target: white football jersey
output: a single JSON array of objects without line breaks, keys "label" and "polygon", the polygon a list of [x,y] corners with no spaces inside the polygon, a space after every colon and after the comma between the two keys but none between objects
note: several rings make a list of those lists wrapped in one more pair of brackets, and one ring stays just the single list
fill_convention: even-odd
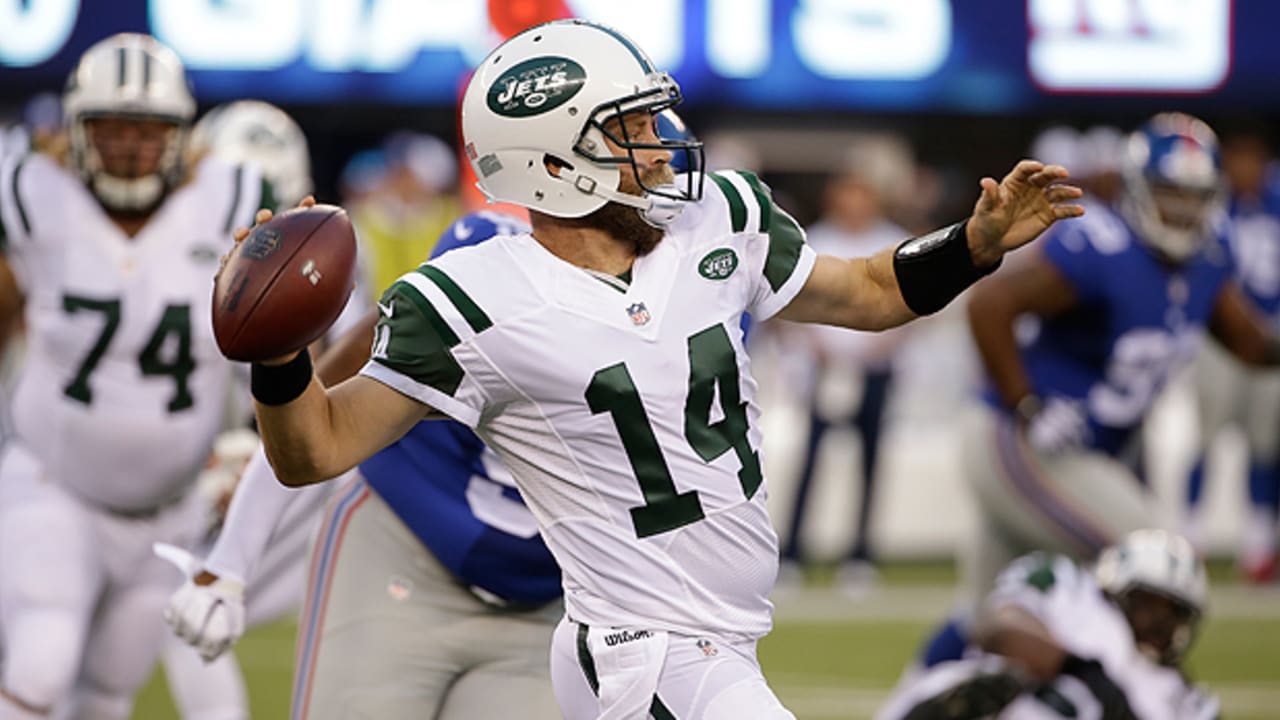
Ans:
[{"label": "white football jersey", "polygon": [[4,254],[25,296],[26,358],[18,380],[11,409],[17,435],[41,460],[49,477],[94,502],[119,511],[144,511],[184,494],[205,461],[222,420],[231,365],[217,350],[211,323],[212,280],[221,255],[231,247],[231,229],[249,225],[264,196],[258,172],[207,159],[197,166],[191,181],[171,193],[135,238],[128,237],[113,223],[78,176],[46,155],[10,158],[0,170],[0,220]]},{"label": "white football jersey", "polygon": [[704,200],[688,206],[654,251],[636,261],[626,280],[591,272],[557,258],[528,234],[502,237],[448,253],[399,279],[383,296],[373,358],[362,372],[470,425],[511,470],[563,572],[567,615],[587,625],[635,627],[756,638],[769,631],[772,607],[767,598],[778,569],[776,537],[765,510],[756,388],[739,326],[744,311],[763,321],[787,305],[808,279],[815,257],[796,222],[774,205],[766,187],[750,173],[726,172],[708,176]]},{"label": "white football jersey", "polygon": [[[1121,611],[1106,598],[1089,573],[1065,556],[1035,553],[1016,560],[1003,572],[986,601],[987,607],[1017,606],[1041,621],[1062,649],[1082,659],[1098,661],[1106,675],[1123,692],[1134,715],[1141,720],[1215,720],[1219,706],[1217,698],[1190,684],[1177,669],[1154,664],[1137,650],[1130,626]],[[1092,689],[1079,678],[1065,674],[1043,687],[1021,693],[996,717],[1002,720],[1048,720],[1054,718],[1076,718],[1080,720],[1101,720],[1103,709]],[[877,720],[895,720],[924,700],[932,698],[976,676],[1000,673],[1008,669],[1002,658],[975,651],[961,661],[943,663],[915,677],[898,691]]]}]

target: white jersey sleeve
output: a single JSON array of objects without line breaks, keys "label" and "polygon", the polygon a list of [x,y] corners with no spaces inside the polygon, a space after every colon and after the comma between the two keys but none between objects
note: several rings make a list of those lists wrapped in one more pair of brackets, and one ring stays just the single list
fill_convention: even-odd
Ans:
[{"label": "white jersey sleeve", "polygon": [[775,202],[769,188],[752,173],[745,171],[719,171],[708,174],[708,192],[702,204],[706,212],[723,214],[723,223],[729,232],[747,234],[744,263],[752,279],[747,309],[758,322],[774,315],[791,302],[800,291],[811,274],[817,255],[805,242],[805,233],[798,223]]},{"label": "white jersey sleeve", "polygon": [[221,532],[205,563],[206,569],[222,577],[234,577],[242,581],[249,578],[257,562],[262,556],[273,532],[287,511],[306,491],[314,489],[326,493],[330,490],[324,484],[305,488],[289,488],[278,482],[260,444],[244,469],[239,485],[234,492]]}]

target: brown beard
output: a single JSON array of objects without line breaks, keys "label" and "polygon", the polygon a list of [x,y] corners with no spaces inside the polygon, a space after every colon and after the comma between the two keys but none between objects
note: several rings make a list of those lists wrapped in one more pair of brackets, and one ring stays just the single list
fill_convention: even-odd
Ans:
[{"label": "brown beard", "polygon": [[[646,222],[637,208],[610,201],[596,211],[579,218],[566,218],[561,221],[575,227],[596,229],[604,232],[616,239],[630,245],[637,258],[646,255],[656,247],[665,235],[665,230],[653,226]],[[665,165],[647,170],[643,176],[646,187],[652,187],[673,182],[674,174],[670,168]],[[631,175],[623,173],[618,191],[642,197],[644,191]]]}]

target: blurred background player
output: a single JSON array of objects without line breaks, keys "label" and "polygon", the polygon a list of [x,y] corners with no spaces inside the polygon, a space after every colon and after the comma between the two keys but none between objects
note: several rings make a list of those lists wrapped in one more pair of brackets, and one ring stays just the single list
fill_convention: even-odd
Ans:
[{"label": "blurred background player", "polygon": [[[286,112],[268,103],[246,99],[218,106],[205,113],[192,129],[191,149],[195,155],[211,155],[229,164],[254,164],[271,186],[280,208],[291,207],[313,192],[310,155],[305,133]],[[272,534],[260,566],[263,572],[250,578],[245,625],[253,627],[286,617],[294,617],[302,604],[306,573],[306,556],[319,523],[320,512],[333,489],[325,486],[299,492]],[[178,638],[168,633],[162,662],[174,702],[186,720],[232,720],[249,717],[247,691],[234,655],[225,654],[210,662],[203,659]],[[248,402],[247,373],[239,373],[228,404],[228,423],[234,428],[218,436],[210,466],[199,476],[198,489],[206,506],[208,525],[199,554],[204,555],[222,523],[232,493],[257,444],[256,436],[247,426],[253,412]],[[353,293],[353,300],[334,326],[339,333],[368,307]]]},{"label": "blurred background player", "polygon": [[211,330],[208,276],[215,271],[231,228],[251,220],[256,209],[272,201],[257,171],[210,160],[187,164],[187,139],[195,107],[181,63],[173,52],[148,36],[121,33],[87,49],[68,80],[62,102],[68,141],[64,155],[35,154],[8,158],[0,174],[0,215],[5,259],[0,264],[0,315],[7,329],[22,308],[29,347],[12,405],[16,434],[0,457],[0,624],[6,658],[0,678],[0,719],[41,719],[55,712],[75,718],[127,718],[135,691],[151,672],[164,636],[158,616],[179,578],[149,551],[153,540],[188,545],[200,533],[198,500],[191,490],[223,419],[232,366],[219,355]]},{"label": "blurred background player", "polygon": [[[989,380],[983,403],[975,407],[962,428],[962,468],[978,506],[977,537],[961,557],[965,609],[972,609],[1001,568],[1021,553],[1043,549],[1087,560],[1129,531],[1155,525],[1150,495],[1131,467],[1135,433],[1167,378],[1191,359],[1206,328],[1243,361],[1257,366],[1280,363],[1280,343],[1231,279],[1232,265],[1225,251],[1224,193],[1215,134],[1205,123],[1182,113],[1157,114],[1129,138],[1125,166],[1125,192],[1117,215],[1095,202],[1085,217],[1059,225],[1012,272],[989,279],[971,292],[969,315],[972,332]],[[934,637],[925,653],[925,665],[957,657],[967,636],[961,620],[950,624]],[[1014,333],[1015,320],[1028,313],[1041,321],[1033,338],[1019,346]]]},{"label": "blurred background player", "polygon": [[363,193],[358,203],[347,208],[356,228],[371,301],[378,293],[430,255],[434,244],[461,212],[456,190],[458,161],[449,146],[435,136],[419,133],[400,131],[388,136],[381,146],[382,165],[380,172],[370,173],[363,179],[375,181],[373,187]]},{"label": "blurred background player", "polygon": [[[876,576],[869,536],[882,428],[893,379],[895,355],[910,331],[906,326],[880,333],[858,332],[836,327],[798,324],[786,325],[790,351],[803,354],[808,383],[809,429],[805,454],[786,535],[781,550],[780,584],[796,584],[801,578],[799,565],[806,559],[801,545],[812,482],[828,430],[850,424],[860,440],[861,464],[851,473],[860,485],[853,546],[836,573],[836,584],[851,594],[865,591]],[[822,217],[806,230],[809,245],[817,252],[848,258],[869,256],[912,235],[887,218],[888,205],[908,188],[915,164],[909,148],[896,136],[882,135],[857,139],[846,151],[843,164],[825,185]]]},{"label": "blurred background player", "polygon": [[[506,469],[469,429],[454,421],[425,421],[348,475],[328,508],[314,549],[299,637],[292,717],[301,719],[353,717],[469,719],[483,717],[558,718],[548,667],[551,632],[562,614],[559,571]],[[174,594],[168,612],[176,631],[211,660],[233,643],[244,628],[239,600],[206,586],[213,578],[248,578],[249,612],[259,582],[274,582],[262,572],[273,549],[270,538],[296,509],[300,495],[334,484],[294,490],[280,485],[258,450],[234,499],[222,534],[204,565],[206,573]],[[482,210],[457,220],[436,244],[436,255],[500,235],[527,233],[527,224]],[[377,311],[319,361],[320,374],[328,385],[353,376],[368,359]]]},{"label": "blurred background player", "polygon": [[[1274,580],[1277,567],[1277,508],[1280,496],[1280,371],[1247,367],[1214,343],[1207,343],[1194,365],[1194,380],[1200,423],[1199,456],[1192,467],[1187,488],[1188,509],[1183,531],[1194,544],[1202,547],[1203,537],[1201,501],[1204,489],[1206,457],[1224,426],[1236,425],[1245,437],[1247,449],[1247,480],[1249,508],[1241,528],[1238,562],[1244,577],[1255,584]],[[1280,191],[1266,127],[1242,122],[1223,137],[1222,150],[1223,167],[1230,193],[1228,205],[1233,225],[1228,247],[1235,260],[1236,277],[1247,297],[1275,325],[1280,319]]]},{"label": "blurred background player", "polygon": [[980,609],[974,640],[965,658],[941,663],[927,672],[908,679],[877,716],[880,720],[955,720],[985,718],[1028,720],[1062,717],[1083,720],[1217,720],[1219,700],[1187,679],[1181,667],[1202,620],[1208,593],[1206,568],[1186,539],[1161,530],[1144,529],[1133,532],[1103,551],[1092,573],[1061,554],[1035,553],[1022,557],[1005,569]]}]

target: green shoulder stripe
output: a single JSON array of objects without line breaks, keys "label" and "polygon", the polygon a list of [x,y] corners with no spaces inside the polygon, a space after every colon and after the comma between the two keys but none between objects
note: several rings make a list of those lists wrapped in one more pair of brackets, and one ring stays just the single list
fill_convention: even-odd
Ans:
[{"label": "green shoulder stripe", "polygon": [[744,231],[746,226],[746,206],[740,193],[730,180],[716,173],[711,173],[708,175],[719,188],[729,204],[732,228],[732,232],[736,233]]},{"label": "green shoulder stripe", "polygon": [[[416,288],[404,281],[397,281],[384,294],[379,306],[389,308],[391,314],[383,318],[378,333],[389,332],[385,354],[377,360],[391,368],[452,397],[466,373],[449,350],[459,343],[459,339],[436,309]],[[405,312],[407,304],[417,312]]]},{"label": "green shoulder stripe", "polygon": [[462,315],[474,332],[478,334],[492,326],[492,321],[470,297],[446,274],[441,270],[431,265],[423,265],[418,268],[418,272],[436,284]]},{"label": "green shoulder stripe", "polygon": [[773,206],[772,197],[764,184],[754,173],[747,171],[738,171],[739,175],[744,178],[750,187],[760,209],[760,232],[770,232]]},{"label": "green shoulder stripe", "polygon": [[258,208],[268,208],[277,212],[285,209],[277,207],[279,201],[274,194],[274,188],[268,179],[264,175],[260,182]]},{"label": "green shoulder stripe", "polygon": [[24,207],[20,192],[19,180],[21,172],[25,165],[26,159],[24,158],[18,162],[14,168],[11,181],[12,185],[11,189],[15,207],[22,226],[23,233],[27,235],[31,235],[31,229],[28,217]]},{"label": "green shoulder stripe", "polygon": [[791,276],[797,266],[804,243],[804,232],[793,218],[780,208],[775,208],[768,232],[769,243],[764,270],[764,274],[772,290],[776,293]]},{"label": "green shoulder stripe", "polygon": [[230,233],[236,228],[236,212],[240,203],[242,189],[244,169],[244,165],[236,165],[233,180],[233,192],[224,225],[224,233]]}]

